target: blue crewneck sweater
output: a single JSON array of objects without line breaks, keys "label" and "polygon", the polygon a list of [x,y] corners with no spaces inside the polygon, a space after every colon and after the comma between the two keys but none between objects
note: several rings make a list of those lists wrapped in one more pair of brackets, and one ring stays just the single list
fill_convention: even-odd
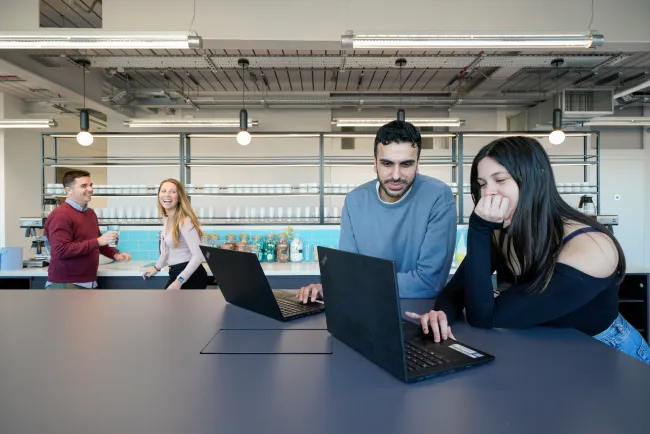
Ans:
[{"label": "blue crewneck sweater", "polygon": [[457,218],[456,205],[449,186],[437,179],[418,174],[410,190],[399,202],[391,204],[381,201],[378,196],[376,181],[371,181],[358,187],[347,194],[342,212],[339,249],[395,261],[400,298],[430,298],[435,297],[447,281],[455,247]]}]

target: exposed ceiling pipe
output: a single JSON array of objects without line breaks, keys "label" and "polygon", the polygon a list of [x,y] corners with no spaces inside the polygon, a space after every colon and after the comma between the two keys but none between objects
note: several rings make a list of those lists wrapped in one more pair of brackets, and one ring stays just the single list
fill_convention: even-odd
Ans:
[{"label": "exposed ceiling pipe", "polygon": [[638,85],[618,93],[614,95],[615,99],[624,97],[640,90],[650,87],[650,80],[648,80]]},{"label": "exposed ceiling pipe", "polygon": [[[57,104],[53,104],[52,107],[60,112],[61,114],[70,115],[79,118],[79,111],[69,109],[63,106]],[[106,121],[95,117],[91,115],[89,118],[89,122],[96,124],[99,128],[106,129],[108,125]]]},{"label": "exposed ceiling pipe", "polygon": [[[461,102],[465,106],[531,106],[540,102],[538,98],[463,98],[460,102],[457,98],[445,97],[397,97],[374,97],[366,95],[355,96],[315,97],[311,96],[293,97],[246,97],[246,104],[268,108],[293,107],[352,107],[357,108],[362,105],[367,108],[408,106],[413,107],[453,107]],[[170,91],[167,97],[137,98],[123,105],[134,107],[163,107],[168,106],[201,108],[199,109],[231,106],[235,107],[241,105],[241,98],[231,97],[200,97],[189,99],[174,96]]]},{"label": "exposed ceiling pipe", "polygon": [[470,64],[466,66],[455,76],[447,83],[446,87],[450,87],[456,80],[462,80],[465,75],[469,75],[481,62],[487,55],[482,50],[477,56]]},{"label": "exposed ceiling pipe", "polygon": [[628,77],[621,80],[621,85],[625,85],[630,82],[635,81],[648,75],[649,72],[647,70],[645,71]]}]

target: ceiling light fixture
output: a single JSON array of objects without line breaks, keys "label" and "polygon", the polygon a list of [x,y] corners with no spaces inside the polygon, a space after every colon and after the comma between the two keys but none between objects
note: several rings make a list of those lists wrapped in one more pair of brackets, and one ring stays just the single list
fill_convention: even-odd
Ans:
[{"label": "ceiling light fixture", "polygon": [[0,32],[0,49],[199,49],[203,46],[202,37],[184,32],[146,32],[136,31],[132,32],[108,31],[97,29],[49,29],[45,31]]},{"label": "ceiling light fixture", "polygon": [[[362,119],[340,118],[336,118],[331,122],[338,127],[380,127],[394,120],[392,119]],[[455,118],[445,118],[433,119],[435,118],[428,119],[424,118],[424,119],[411,118],[407,121],[417,127],[457,127],[461,126],[462,120]]]},{"label": "ceiling light fixture", "polygon": [[[553,131],[550,133],[549,138],[550,143],[554,145],[558,145],[564,142],[565,138],[565,134],[562,130],[562,111],[560,107],[553,109],[552,124]],[[559,66],[563,64],[564,60],[560,58],[552,60],[551,64],[556,67],[556,97],[558,102],[558,106],[561,106],[560,100],[559,87]]]},{"label": "ceiling light fixture", "polygon": [[7,119],[3,120],[0,120],[0,129],[19,128],[52,128],[57,126],[56,120],[52,119]]},{"label": "ceiling light fixture", "polygon": [[240,145],[245,146],[251,143],[251,134],[247,131],[248,127],[248,114],[245,108],[245,81],[244,83],[245,69],[249,66],[249,62],[246,58],[242,58],[238,60],[238,64],[242,67],[242,105],[243,107],[240,111],[240,131],[237,135],[237,141]]},{"label": "ceiling light fixture", "polygon": [[612,116],[610,117],[606,117],[594,118],[588,121],[584,122],[585,126],[628,126],[650,126],[650,117],[628,118],[630,117],[616,117]]},{"label": "ceiling light fixture", "polygon": [[92,135],[89,131],[89,113],[86,107],[86,100],[85,96],[86,90],[86,77],[87,69],[86,69],[89,64],[86,60],[82,60],[78,62],[82,68],[83,80],[83,92],[84,108],[80,112],[80,132],[78,133],[76,138],[78,143],[83,146],[90,146],[94,140]]},{"label": "ceiling light fixture", "polygon": [[[399,67],[399,95],[401,100],[403,96],[402,93],[402,70],[408,61],[404,58],[399,58],[395,60],[395,65]],[[396,116],[396,120],[404,122],[405,120],[405,110],[402,108],[398,108]]]},{"label": "ceiling light fixture", "polygon": [[341,43],[342,49],[381,49],[404,48],[418,49],[425,48],[438,48],[442,49],[455,48],[511,48],[532,49],[537,48],[544,49],[561,48],[594,48],[602,46],[604,42],[604,36],[594,31],[581,34],[497,34],[493,35],[485,34],[387,34],[355,35],[352,30],[341,37]]},{"label": "ceiling light fixture", "polygon": [[[519,133],[515,132],[505,133],[507,132],[501,133],[496,132],[494,133],[462,133],[463,137],[482,138],[489,138],[493,137],[497,138],[502,137],[521,137],[540,138],[549,137],[551,133],[546,133],[542,132],[538,133]],[[568,137],[589,137],[591,133],[586,132],[584,133],[566,133],[565,136]]]},{"label": "ceiling light fixture", "polygon": [[[236,128],[240,126],[240,119],[131,119],[123,122],[124,126],[134,128]],[[247,123],[248,127],[258,126],[259,122],[256,120],[248,120]]]}]

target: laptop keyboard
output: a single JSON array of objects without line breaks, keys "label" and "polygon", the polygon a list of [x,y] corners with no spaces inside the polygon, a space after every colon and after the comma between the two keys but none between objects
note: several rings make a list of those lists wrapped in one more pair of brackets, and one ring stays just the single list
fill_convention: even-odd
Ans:
[{"label": "laptop keyboard", "polygon": [[413,372],[425,369],[449,362],[449,360],[439,354],[435,354],[431,351],[425,350],[412,344],[405,342],[406,358],[406,363],[408,372]]},{"label": "laptop keyboard", "polygon": [[321,307],[319,306],[315,307],[312,305],[307,305],[291,300],[287,300],[277,297],[276,298],[277,302],[282,314],[286,317],[292,316],[303,313],[311,312]]}]

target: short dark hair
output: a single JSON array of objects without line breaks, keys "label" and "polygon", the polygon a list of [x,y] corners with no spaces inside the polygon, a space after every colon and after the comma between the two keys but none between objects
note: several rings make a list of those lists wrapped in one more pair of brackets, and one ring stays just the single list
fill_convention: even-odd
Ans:
[{"label": "short dark hair", "polygon": [[89,177],[90,173],[86,171],[80,170],[73,170],[65,173],[62,179],[62,183],[64,187],[72,187],[77,178],[85,177]]},{"label": "short dark hair", "polygon": [[387,145],[391,143],[411,143],[417,147],[417,154],[419,159],[421,148],[421,135],[418,129],[410,123],[404,121],[394,120],[382,126],[377,132],[374,144],[374,155],[377,157],[378,144]]}]

